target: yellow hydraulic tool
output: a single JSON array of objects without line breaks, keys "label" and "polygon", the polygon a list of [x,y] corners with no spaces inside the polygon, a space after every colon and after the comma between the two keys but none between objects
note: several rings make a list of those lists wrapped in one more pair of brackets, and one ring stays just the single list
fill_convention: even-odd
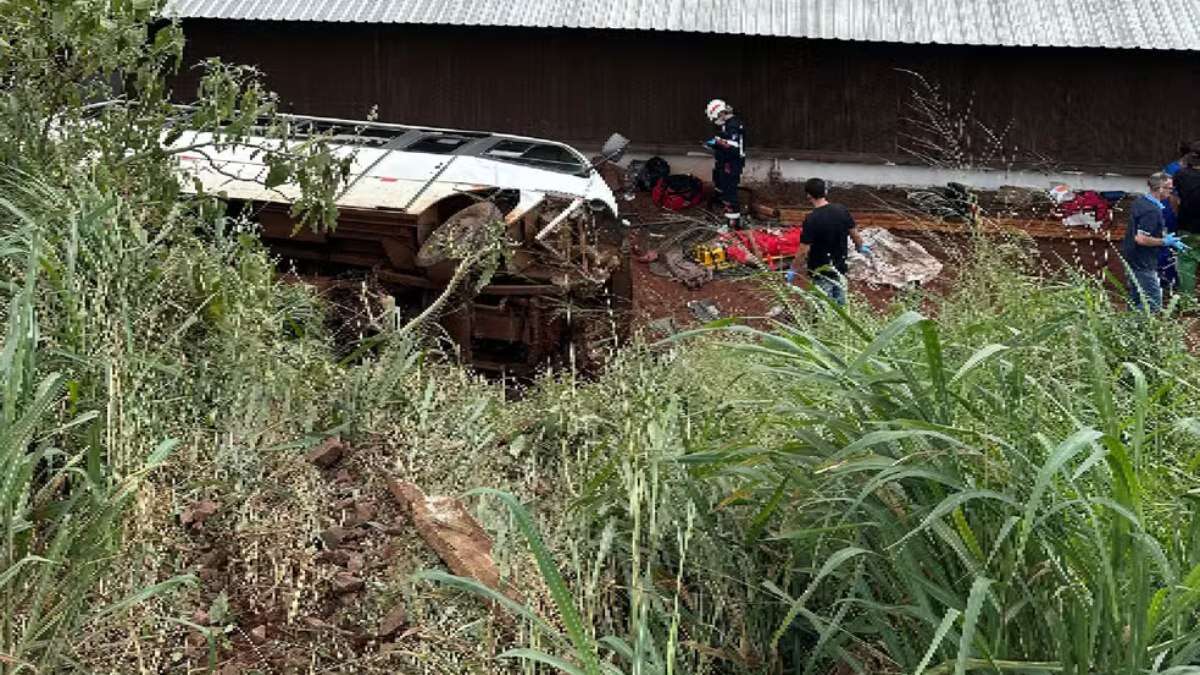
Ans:
[{"label": "yellow hydraulic tool", "polygon": [[716,271],[728,269],[736,266],[735,262],[729,260],[724,246],[718,242],[710,242],[694,246],[693,256],[697,263]]}]

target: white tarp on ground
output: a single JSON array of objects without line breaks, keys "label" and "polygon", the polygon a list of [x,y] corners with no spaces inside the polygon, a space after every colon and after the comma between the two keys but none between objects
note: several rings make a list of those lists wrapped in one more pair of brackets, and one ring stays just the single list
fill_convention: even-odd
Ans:
[{"label": "white tarp on ground", "polygon": [[848,278],[874,285],[887,285],[898,289],[926,283],[937,276],[942,268],[942,264],[915,241],[896,236],[883,228],[864,228],[860,232],[864,241],[872,249],[868,257],[852,251],[848,259]]}]

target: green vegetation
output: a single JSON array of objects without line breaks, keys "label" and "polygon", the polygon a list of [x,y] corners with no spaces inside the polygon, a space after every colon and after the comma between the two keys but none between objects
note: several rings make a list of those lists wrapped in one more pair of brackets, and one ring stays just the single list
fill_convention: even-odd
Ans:
[{"label": "green vegetation", "polygon": [[[723,347],[683,340],[642,379],[620,372],[621,403],[606,465],[591,465],[572,512],[596,533],[569,537],[610,558],[627,622],[598,627],[603,655],[624,672],[827,672],[838,662],[858,673],[1044,672],[1087,673],[1196,672],[1200,649],[1196,612],[1200,596],[1200,495],[1193,473],[1200,451],[1189,404],[1199,362],[1184,349],[1179,317],[1139,318],[1113,307],[1104,288],[1092,280],[1049,281],[1022,276],[1001,246],[978,241],[977,257],[951,296],[932,302],[937,321],[898,307],[889,317],[808,307],[803,323],[765,330],[736,327]],[[612,585],[576,564],[577,600],[589,615],[597,588]],[[573,664],[587,664],[591,649],[572,643]],[[649,404],[636,412],[625,407],[641,394]]]},{"label": "green vegetation", "polygon": [[[1020,242],[970,241],[953,290],[943,297],[913,295],[882,314],[857,303],[845,312],[799,292],[786,294],[794,321],[768,325],[726,325],[616,354],[605,374],[584,382],[567,373],[546,374],[516,397],[446,361],[417,331],[382,320],[380,334],[360,350],[335,344],[326,324],[327,302],[308,286],[283,283],[249,223],[225,215],[216,199],[182,197],[158,137],[171,112],[164,83],[177,64],[180,37],[170,25],[151,36],[145,27],[156,3],[15,0],[0,15],[0,75],[8,85],[0,104],[0,525],[0,672],[259,672],[882,673],[1070,673],[1076,675],[1200,672],[1200,484],[1200,422],[1193,417],[1200,362],[1187,348],[1190,318],[1132,316],[1095,279],[1043,279],[1018,268]],[[461,495],[494,542],[492,555],[519,597],[449,574],[397,511],[386,487],[394,477],[411,481],[432,495]],[[213,63],[190,123],[236,136],[273,115],[274,101],[246,70]],[[368,500],[376,506],[361,534],[363,590],[333,594],[339,571],[320,560],[320,536]],[[341,171],[318,139],[273,160],[314,188],[300,208],[321,223]],[[336,434],[354,446],[338,471],[322,472],[303,459],[307,449]],[[129,86],[126,104],[89,117],[83,104],[104,97],[114,72]],[[376,628],[397,603],[406,607],[406,631],[382,636]]]}]

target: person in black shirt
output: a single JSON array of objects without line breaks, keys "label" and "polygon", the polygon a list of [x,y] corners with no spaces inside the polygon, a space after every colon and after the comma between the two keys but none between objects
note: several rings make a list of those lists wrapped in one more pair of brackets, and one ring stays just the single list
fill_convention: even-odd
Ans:
[{"label": "person in black shirt", "polygon": [[725,229],[730,226],[736,229],[741,229],[741,214],[738,190],[746,156],[745,147],[745,128],[743,122],[726,102],[720,99],[713,99],[706,107],[706,115],[719,129],[718,134],[705,142],[705,146],[712,150],[714,158],[714,166],[712,174],[714,186],[724,207]]},{"label": "person in black shirt", "polygon": [[[848,247],[848,239],[852,240],[860,253],[869,254],[869,246],[864,243],[847,208],[843,205],[830,203],[827,198],[828,187],[825,180],[811,177],[805,184],[805,191],[814,210],[805,217],[800,242],[809,246],[806,261],[806,266],[812,282],[836,304],[844,305],[846,301],[846,282]],[[786,276],[789,285],[795,280],[800,257],[796,255]]]},{"label": "person in black shirt", "polygon": [[1137,309],[1144,309],[1155,313],[1162,307],[1162,293],[1158,273],[1159,251],[1163,246],[1185,251],[1186,247],[1176,235],[1166,232],[1163,213],[1164,201],[1172,191],[1172,178],[1164,172],[1158,172],[1148,177],[1149,192],[1133,202],[1130,211],[1130,220],[1121,249],[1128,271],[1128,281],[1132,306]]},{"label": "person in black shirt", "polygon": [[1174,182],[1178,196],[1179,206],[1177,222],[1180,230],[1192,234],[1200,234],[1200,141],[1191,143],[1191,151],[1181,161],[1181,168],[1174,173]]}]

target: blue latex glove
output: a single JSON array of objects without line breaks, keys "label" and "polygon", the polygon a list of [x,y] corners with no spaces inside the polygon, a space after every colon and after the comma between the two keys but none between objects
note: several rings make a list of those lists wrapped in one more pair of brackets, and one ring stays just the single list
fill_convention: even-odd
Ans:
[{"label": "blue latex glove", "polygon": [[788,269],[785,274],[786,283],[789,285],[792,285],[795,279],[796,275],[796,271],[793,269]]},{"label": "blue latex glove", "polygon": [[858,247],[858,252],[868,257],[871,253],[871,247],[865,242]]},{"label": "blue latex glove", "polygon": [[1177,235],[1168,232],[1163,239],[1163,245],[1179,251],[1183,251],[1188,250],[1189,247],[1185,244],[1182,241]]},{"label": "blue latex glove", "polygon": [[714,137],[704,142],[705,147],[711,150],[715,149],[716,143],[716,137]]}]

